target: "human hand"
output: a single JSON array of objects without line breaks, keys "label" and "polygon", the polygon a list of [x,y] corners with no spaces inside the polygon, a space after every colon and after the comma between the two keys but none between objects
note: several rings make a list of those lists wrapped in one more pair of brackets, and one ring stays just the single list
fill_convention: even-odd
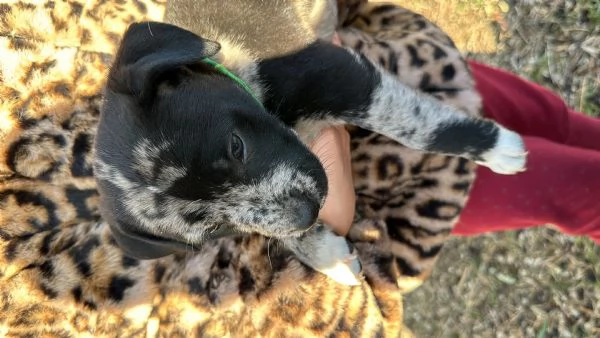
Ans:
[{"label": "human hand", "polygon": [[350,228],[354,219],[356,198],[353,184],[350,149],[350,137],[343,125],[325,128],[311,144],[311,150],[320,160],[325,170],[328,181],[328,192],[323,207],[320,211],[318,218],[329,226],[339,235],[346,235]]}]

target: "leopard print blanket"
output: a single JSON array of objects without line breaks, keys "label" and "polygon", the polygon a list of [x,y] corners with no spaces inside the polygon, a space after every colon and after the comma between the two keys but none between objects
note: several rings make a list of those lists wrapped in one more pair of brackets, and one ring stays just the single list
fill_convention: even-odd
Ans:
[{"label": "leopard print blanket", "polygon": [[[341,286],[306,267],[274,242],[257,235],[221,239],[203,247],[200,251],[148,261],[136,260],[121,253],[99,213],[92,169],[93,144],[105,75],[122,32],[133,21],[162,19],[164,0],[128,0],[18,1],[4,0],[0,2],[0,182],[0,335],[14,337],[56,336],[60,337],[201,336],[205,337],[362,336],[411,336],[402,319],[402,293],[415,287],[427,276],[466,199],[473,176],[473,165],[459,159],[415,153],[380,136],[361,130],[352,130],[353,157],[360,215],[348,236],[354,243],[364,269],[365,281],[358,287]],[[413,85],[474,115],[480,109],[468,69],[446,34],[420,16],[397,7],[354,1],[340,1],[342,42],[361,51]]]}]

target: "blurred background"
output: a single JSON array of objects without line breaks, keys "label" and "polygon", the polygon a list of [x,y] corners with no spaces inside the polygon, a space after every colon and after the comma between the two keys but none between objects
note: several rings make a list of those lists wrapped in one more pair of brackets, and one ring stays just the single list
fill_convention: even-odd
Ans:
[{"label": "blurred background", "polygon": [[[587,239],[565,236],[547,227],[494,234],[473,238],[456,238],[445,247],[433,275],[426,284],[406,297],[405,314],[408,325],[421,337],[600,337],[600,248]],[[395,2],[422,14],[442,27],[468,56],[509,70],[552,89],[566,100],[569,105],[582,112],[600,117],[600,0],[532,0],[510,1],[480,0],[406,0]]]}]

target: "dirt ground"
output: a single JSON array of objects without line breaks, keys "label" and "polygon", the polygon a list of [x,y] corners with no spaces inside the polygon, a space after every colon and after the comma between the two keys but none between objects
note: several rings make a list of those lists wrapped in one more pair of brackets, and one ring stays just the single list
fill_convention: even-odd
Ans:
[{"label": "dirt ground", "polygon": [[[432,277],[425,285],[406,297],[406,321],[419,337],[600,337],[600,246],[596,246],[588,239],[565,236],[547,227],[493,234],[472,238],[457,238],[447,245]],[[457,41],[457,45],[469,56],[512,71],[554,90],[571,106],[590,115],[600,116],[600,0],[523,0],[519,1],[469,0],[447,0],[441,1],[411,0],[400,4],[423,14],[439,24]]]}]

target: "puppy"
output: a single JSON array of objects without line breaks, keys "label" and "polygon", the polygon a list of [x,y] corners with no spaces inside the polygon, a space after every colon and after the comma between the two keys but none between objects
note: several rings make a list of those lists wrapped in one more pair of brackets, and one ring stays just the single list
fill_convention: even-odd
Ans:
[{"label": "puppy", "polygon": [[468,117],[430,97],[409,88],[355,52],[329,44],[336,22],[336,2],[325,0],[216,1],[172,0],[167,4],[166,23],[148,22],[132,24],[124,36],[109,74],[96,142],[95,172],[101,197],[101,213],[110,225],[118,243],[129,255],[144,259],[152,259],[201,246],[204,242],[224,236],[257,233],[280,240],[303,262],[343,284],[357,285],[360,266],[348,242],[316,219],[327,192],[327,180],[321,164],[305,145],[326,125],[351,124],[385,135],[413,149],[466,157],[505,175],[525,169],[525,151],[520,136],[488,120]]}]

